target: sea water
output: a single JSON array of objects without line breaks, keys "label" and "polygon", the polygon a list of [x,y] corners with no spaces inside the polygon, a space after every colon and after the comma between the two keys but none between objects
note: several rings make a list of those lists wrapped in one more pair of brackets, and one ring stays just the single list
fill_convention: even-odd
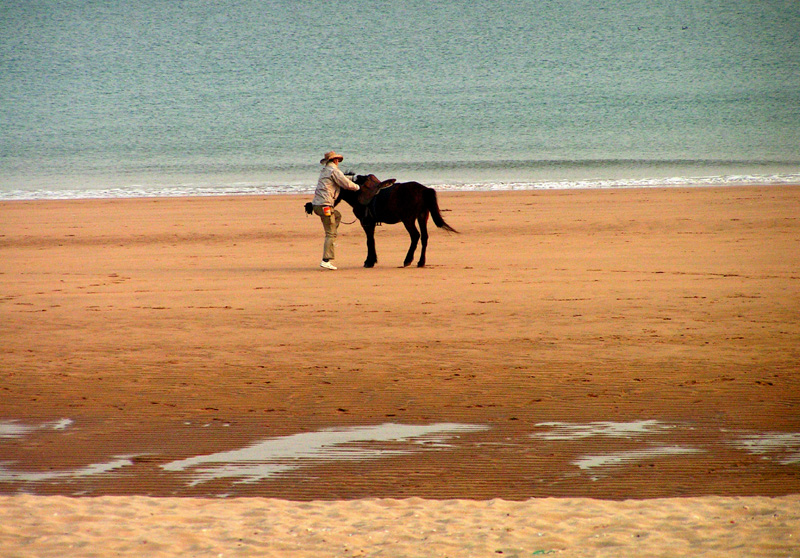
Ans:
[{"label": "sea water", "polygon": [[119,2],[84,0],[1,0],[0,5],[0,199],[183,195],[302,193],[314,189],[321,154],[331,148],[345,155],[344,170],[422,182],[444,189],[514,189],[800,182],[800,9],[794,0],[664,0],[599,2],[592,0],[406,0],[274,1],[146,0]]}]

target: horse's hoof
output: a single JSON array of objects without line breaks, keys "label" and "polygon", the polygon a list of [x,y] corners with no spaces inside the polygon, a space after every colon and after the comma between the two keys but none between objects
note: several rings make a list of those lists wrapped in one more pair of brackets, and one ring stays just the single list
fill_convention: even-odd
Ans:
[{"label": "horse's hoof", "polygon": [[425,262],[419,262],[417,265],[418,269],[419,268],[425,267]]},{"label": "horse's hoof", "polygon": [[364,264],[365,269],[366,268],[372,268],[374,267],[374,263],[366,262]]}]

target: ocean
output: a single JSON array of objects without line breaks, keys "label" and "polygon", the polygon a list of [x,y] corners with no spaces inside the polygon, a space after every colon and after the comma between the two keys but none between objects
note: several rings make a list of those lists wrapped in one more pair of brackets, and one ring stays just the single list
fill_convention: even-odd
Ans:
[{"label": "ocean", "polygon": [[795,0],[529,0],[278,1],[146,0],[119,2],[84,0],[0,0],[0,200],[65,198],[237,194],[304,193],[314,190],[321,155],[332,148],[346,156],[342,169],[457,190],[800,183],[800,8]]}]

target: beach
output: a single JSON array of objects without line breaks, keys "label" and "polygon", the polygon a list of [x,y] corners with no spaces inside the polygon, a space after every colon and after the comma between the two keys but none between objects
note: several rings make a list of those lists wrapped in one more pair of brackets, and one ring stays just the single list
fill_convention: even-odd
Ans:
[{"label": "beach", "polygon": [[500,500],[361,500],[307,503],[251,498],[233,500],[125,497],[78,498],[18,496],[0,499],[0,540],[3,544],[3,556],[83,556],[298,556],[481,557],[498,556],[527,557],[549,555],[569,557],[663,556],[797,556],[800,497],[776,498],[681,498],[619,502],[581,499],[537,499],[520,502]]},{"label": "beach", "polygon": [[[431,228],[426,268],[401,267],[409,236],[401,225],[383,225],[375,233],[379,264],[366,270],[364,234],[357,223],[340,226],[335,272],[318,268],[324,235],[318,217],[303,214],[304,196],[291,195],[0,202],[0,545],[9,556],[89,555],[236,555],[527,556],[551,551],[569,555],[688,555],[794,556],[800,531],[800,186],[770,186],[481,192],[439,192],[443,216],[460,234]],[[341,208],[346,224],[354,219],[349,208]]]}]

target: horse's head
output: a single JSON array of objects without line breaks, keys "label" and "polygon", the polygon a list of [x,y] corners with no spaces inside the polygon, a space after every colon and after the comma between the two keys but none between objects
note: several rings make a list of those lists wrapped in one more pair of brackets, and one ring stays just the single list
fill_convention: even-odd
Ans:
[{"label": "horse's head", "polygon": [[362,187],[362,188],[378,190],[388,187],[394,184],[397,179],[391,179],[384,181],[380,181],[373,173],[368,175],[355,175],[352,179],[355,183]]},{"label": "horse's head", "polygon": [[[351,205],[357,204],[357,197],[360,191],[352,191],[341,188],[337,197],[335,201],[334,205],[338,205],[341,201],[345,201]],[[361,178],[353,172],[349,171],[344,173],[345,177],[354,182],[360,186],[356,179]]]}]

